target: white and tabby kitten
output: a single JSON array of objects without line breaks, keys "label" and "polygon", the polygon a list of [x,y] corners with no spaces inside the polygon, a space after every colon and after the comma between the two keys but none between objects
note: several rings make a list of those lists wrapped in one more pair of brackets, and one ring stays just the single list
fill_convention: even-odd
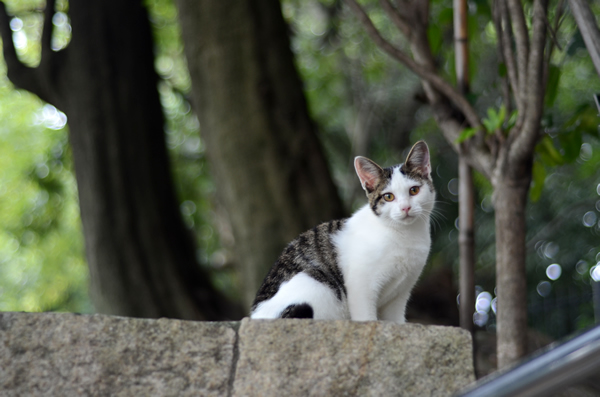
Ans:
[{"label": "white and tabby kitten", "polygon": [[425,142],[419,141],[412,148],[405,163],[384,169],[365,157],[356,157],[354,164],[359,178],[368,198],[368,203],[349,218],[324,223],[302,234],[289,244],[267,275],[257,294],[251,310],[251,318],[284,318],[349,319],[357,321],[386,320],[404,323],[406,306],[410,293],[426,262],[431,245],[430,218],[435,203],[435,190],[432,182],[429,150]]}]

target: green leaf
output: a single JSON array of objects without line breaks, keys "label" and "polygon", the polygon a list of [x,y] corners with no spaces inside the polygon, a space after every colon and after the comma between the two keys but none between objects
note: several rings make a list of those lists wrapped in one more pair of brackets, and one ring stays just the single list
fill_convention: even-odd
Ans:
[{"label": "green leaf", "polygon": [[550,166],[563,165],[565,162],[565,160],[558,150],[556,149],[552,140],[548,135],[545,135],[540,141],[536,147],[536,152],[541,156],[542,160],[546,165]]},{"label": "green leaf", "polygon": [[455,141],[456,144],[461,143],[472,137],[478,132],[478,128],[467,128],[463,130],[459,136]]},{"label": "green leaf", "polygon": [[536,161],[533,165],[532,174],[532,183],[530,189],[530,197],[531,201],[535,203],[540,199],[543,189],[546,176],[546,172],[545,168],[541,163]]},{"label": "green leaf", "polygon": [[497,128],[501,128],[504,121],[506,117],[506,108],[504,104],[502,104],[499,109],[498,116],[498,123],[499,127]]},{"label": "green leaf", "polygon": [[486,129],[488,133],[493,133],[497,130],[501,130],[506,116],[506,107],[502,104],[497,112],[494,108],[488,108],[487,111],[488,117],[483,119],[482,122]]}]

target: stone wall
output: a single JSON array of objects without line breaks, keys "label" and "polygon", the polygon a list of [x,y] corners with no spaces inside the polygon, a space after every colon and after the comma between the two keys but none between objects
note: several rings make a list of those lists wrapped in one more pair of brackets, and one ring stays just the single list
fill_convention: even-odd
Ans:
[{"label": "stone wall", "polygon": [[155,320],[126,318],[109,316],[48,313],[0,313],[0,396],[46,395],[51,396],[93,395],[98,396],[314,396],[368,395],[444,396],[451,395],[474,380],[470,334],[457,328],[410,324],[400,325],[384,322],[370,322],[291,320],[263,321],[245,319],[240,322],[224,323],[196,322],[163,319]]}]

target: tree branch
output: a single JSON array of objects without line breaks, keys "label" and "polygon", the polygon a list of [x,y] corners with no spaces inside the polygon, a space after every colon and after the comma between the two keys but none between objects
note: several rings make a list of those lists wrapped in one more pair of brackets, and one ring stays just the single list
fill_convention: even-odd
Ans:
[{"label": "tree branch", "polygon": [[508,9],[515,39],[517,54],[518,78],[519,88],[523,88],[523,84],[527,79],[527,64],[529,56],[529,38],[522,4],[520,0],[503,0],[507,1]]},{"label": "tree branch", "polygon": [[562,0],[559,0],[559,4],[558,4],[556,9],[557,14],[555,19],[556,21],[556,27],[553,27],[549,20],[547,15],[545,13],[544,15],[545,21],[550,37],[552,45],[556,46],[562,52],[562,48],[558,40],[556,32],[557,32],[559,18],[560,16],[560,8],[562,4]]},{"label": "tree branch", "polygon": [[597,72],[598,76],[600,76],[600,31],[598,27],[594,16],[586,0],[569,0],[569,5],[576,22]]},{"label": "tree branch", "polygon": [[502,34],[504,43],[504,55],[507,61],[506,64],[509,80],[513,94],[517,111],[517,119],[515,124],[520,127],[523,123],[523,119],[526,109],[524,97],[520,89],[520,83],[516,57],[513,47],[513,29],[509,12],[506,0],[498,0],[501,19],[504,23]]},{"label": "tree branch", "polygon": [[[502,90],[503,100],[509,115],[512,111],[512,104],[510,94],[510,90],[516,88],[516,73],[514,63],[514,58],[512,58],[512,52],[506,55],[511,57],[512,64],[508,66],[507,56],[505,55],[505,51],[510,51],[510,48],[505,49],[507,39],[504,36],[505,33],[502,27],[502,16],[500,7],[501,7],[502,2],[496,1],[493,3],[492,14],[493,21],[498,37],[497,55],[500,62],[504,64],[507,70],[507,76],[501,78],[502,82]],[[509,71],[509,67],[513,69]]]},{"label": "tree branch", "polygon": [[[515,130],[519,130],[524,121],[526,110],[525,86],[527,79],[527,63],[529,55],[529,38],[523,10],[521,0],[500,0],[506,3],[504,8],[506,9],[505,15],[510,27],[510,31],[514,36],[516,47],[516,53],[517,89],[513,89],[518,113]],[[506,46],[512,46],[511,41]]]},{"label": "tree branch", "polygon": [[556,34],[563,20],[563,10],[564,0],[559,0],[556,9],[553,28],[549,20],[546,20],[552,35],[552,40],[549,44],[546,53],[545,65],[544,78],[544,83],[546,86],[548,75],[548,67],[550,63],[555,46],[561,50],[562,50]]},{"label": "tree branch", "polygon": [[11,18],[8,14],[4,3],[0,1],[0,36],[2,37],[3,45],[3,53],[7,68],[7,75],[10,81],[16,86],[31,91],[35,91],[37,88],[37,80],[35,68],[26,67],[19,59],[14,44],[10,24]]},{"label": "tree branch", "polygon": [[10,22],[11,18],[6,11],[4,3],[0,1],[0,36],[2,37],[4,58],[7,65],[7,76],[12,83],[17,87],[31,92],[35,94],[45,101],[50,103],[48,85],[53,83],[53,79],[50,78],[55,61],[56,55],[51,49],[50,44],[52,28],[52,16],[54,12],[54,8],[55,0],[48,0],[47,7],[45,11],[45,18],[42,36],[42,58],[40,64],[37,68],[32,68],[25,65],[19,60],[12,38],[12,31],[10,27]]},{"label": "tree branch", "polygon": [[547,18],[548,0],[535,0],[533,5],[532,38],[528,64],[527,79],[524,88],[527,110],[522,127],[518,130],[514,139],[514,143],[511,147],[509,156],[511,161],[519,162],[530,156],[539,137],[539,123],[542,116],[545,90],[544,79],[544,51],[546,47]]},{"label": "tree branch", "polygon": [[[463,95],[460,95],[455,89],[438,75],[432,72],[415,62],[412,58],[396,47],[384,38],[383,38],[366,13],[355,0],[346,0],[351,9],[353,10],[371,38],[380,48],[399,61],[445,96],[464,114],[470,125],[475,127],[480,126],[479,118],[476,112]],[[459,138],[458,135],[452,139]]]},{"label": "tree branch", "polygon": [[380,0],[380,4],[381,6],[399,30],[407,37],[410,35],[411,28],[407,22],[404,18],[400,13],[398,9],[391,4],[390,0]]}]

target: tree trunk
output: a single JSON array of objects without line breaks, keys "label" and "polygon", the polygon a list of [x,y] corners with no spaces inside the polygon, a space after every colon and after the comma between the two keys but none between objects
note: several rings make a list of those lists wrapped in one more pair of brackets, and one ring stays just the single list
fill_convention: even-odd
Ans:
[{"label": "tree trunk", "polygon": [[495,211],[497,294],[498,303],[497,314],[497,350],[498,368],[502,368],[527,354],[527,332],[526,259],[525,236],[526,232],[525,217],[525,212],[531,172],[518,179],[510,178],[505,175],[493,179],[494,193],[493,203]]},{"label": "tree trunk", "polygon": [[106,0],[102,1],[71,1],[68,7],[73,29],[73,38],[67,49],[60,52],[51,52],[49,29],[54,9],[53,1],[49,1],[42,45],[42,62],[37,69],[26,69],[5,46],[8,69],[15,72],[13,84],[32,90],[42,98],[63,110],[69,118],[70,140],[73,153],[90,277],[91,298],[96,310],[101,313],[139,317],[169,317],[208,320],[231,318],[238,316],[212,288],[206,275],[202,274],[195,258],[194,244],[180,217],[172,183],[163,129],[164,122],[157,89],[157,76],[153,68],[152,38],[147,13],[139,0]]},{"label": "tree trunk", "polygon": [[242,270],[245,304],[249,306],[262,280],[286,243],[303,231],[323,221],[343,216],[342,204],[330,175],[327,164],[308,113],[301,83],[295,69],[286,26],[282,16],[279,2],[275,0],[256,0],[229,2],[218,0],[178,0],[178,6],[189,69],[191,74],[194,103],[201,122],[201,132],[217,188],[218,196],[228,213],[234,234],[236,255]]},{"label": "tree trunk", "polygon": [[475,264],[474,214],[474,190],[472,170],[466,161],[459,156],[459,231],[460,269],[459,273],[460,277],[459,287],[460,297],[460,326],[472,333],[474,329],[473,317],[475,305],[475,282],[474,278]]},{"label": "tree trunk", "polygon": [[[474,214],[474,189],[472,171],[463,153],[459,152],[459,213],[459,237],[460,269],[459,274],[460,280],[459,284],[460,300],[460,326],[473,334],[474,328],[473,317],[475,302],[474,292],[475,288],[474,274],[475,268]],[[454,0],[453,8],[454,12],[455,60],[458,91],[465,96],[469,90],[469,66],[467,0]]]}]

